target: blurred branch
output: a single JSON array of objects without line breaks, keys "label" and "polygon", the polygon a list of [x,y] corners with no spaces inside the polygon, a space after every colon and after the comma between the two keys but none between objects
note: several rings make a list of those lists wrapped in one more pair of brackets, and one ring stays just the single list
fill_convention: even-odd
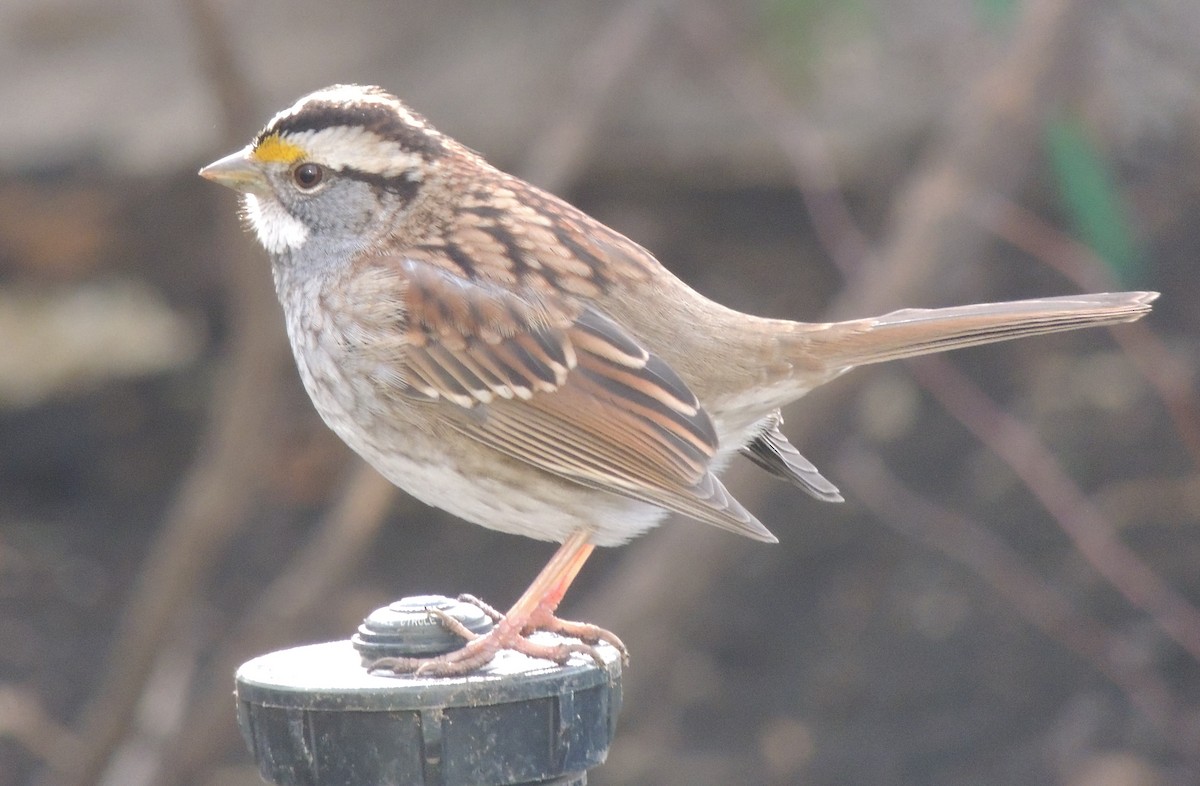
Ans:
[{"label": "blurred branch", "polygon": [[1073,88],[1072,73],[1079,48],[1077,42],[1088,28],[1087,3],[1080,0],[1034,0],[1024,3],[1013,39],[1002,62],[972,85],[946,126],[932,140],[914,175],[892,200],[893,208],[876,265],[864,266],[831,310],[832,317],[841,318],[877,313],[898,305],[923,305],[935,274],[952,259],[971,259],[982,244],[981,235],[961,219],[961,209],[979,193],[1009,195],[1026,180],[1034,151],[1039,145],[1047,112]]},{"label": "blurred branch", "polygon": [[[252,252],[235,220],[229,220],[212,251],[222,262],[230,305],[232,332],[228,358],[211,397],[208,428],[197,456],[165,518],[162,529],[152,545],[124,613],[96,693],[85,708],[79,726],[83,749],[77,756],[66,752],[51,764],[69,782],[78,786],[96,783],[129,727],[160,645],[176,623],[178,609],[193,597],[221,548],[246,521],[260,477],[259,471],[272,453],[258,429],[275,405],[287,345],[261,257]],[[247,82],[238,70],[217,10],[207,0],[189,0],[183,4],[196,33],[202,64],[221,103],[221,118],[227,140],[246,132],[253,104]]]},{"label": "blurred branch", "polygon": [[1124,693],[1128,699],[1180,753],[1191,757],[1200,752],[1200,743],[1193,729],[1187,728],[1169,689],[1157,677],[1153,669],[1121,658],[1120,653],[1137,651],[1138,646],[1120,634],[1107,631],[1104,624],[1090,618],[1056,588],[1024,566],[1022,557],[978,522],[938,506],[903,487],[878,456],[861,447],[847,446],[840,454],[834,467],[854,498],[888,521],[892,528],[968,567],[1030,622],[1066,648],[1080,655]]},{"label": "blurred branch", "polygon": [[222,137],[236,144],[257,122],[258,102],[254,99],[249,80],[240,67],[241,60],[233,46],[229,28],[223,16],[223,4],[212,0],[181,0],[181,5],[193,32],[200,57],[200,64],[208,85],[214,91],[220,111],[218,119],[222,126]]},{"label": "blurred branch", "polygon": [[1114,479],[1092,491],[1090,495],[1100,509],[1105,511],[1111,519],[1120,522],[1122,531],[1140,527],[1156,528],[1163,526],[1183,532],[1195,529],[1200,522],[1200,474],[1192,472],[1177,476],[1147,475]]},{"label": "blurred branch", "polygon": [[796,184],[818,240],[840,271],[847,276],[868,262],[873,252],[870,239],[859,229],[842,194],[838,176],[822,132],[777,87],[757,59],[731,45],[730,24],[714,6],[705,4],[676,15],[675,20],[688,40],[701,55],[735,102],[739,103],[748,117],[772,134],[794,172]]},{"label": "blurred branch", "polygon": [[[993,197],[978,200],[972,213],[979,223],[1013,246],[1038,259],[1086,291],[1103,291],[1118,288],[1119,284],[1091,249],[1048,224],[1034,213],[1006,199]],[[1194,464],[1200,468],[1200,406],[1191,383],[1197,371],[1188,365],[1186,358],[1172,354],[1145,322],[1138,322],[1111,333],[1146,380],[1155,388],[1175,426],[1175,433],[1188,451]]]},{"label": "blurred branch", "polygon": [[[313,609],[320,605],[360,563],[362,556],[373,543],[398,493],[395,487],[363,462],[355,462],[345,490],[303,547],[258,598],[224,640],[201,681],[204,685],[227,681],[245,659],[281,645]],[[236,739],[227,689],[202,691],[167,749],[169,753],[168,772],[159,777],[159,784],[193,781],[197,769],[213,760],[226,744]]]},{"label": "blurred branch", "polygon": [[613,94],[649,51],[649,43],[664,14],[678,4],[679,0],[638,0],[626,3],[611,16],[585,49],[573,60],[567,89],[563,90],[564,99],[556,115],[540,125],[540,131],[528,145],[526,158],[516,174],[550,191],[563,191],[587,160],[592,141],[602,127],[601,113]]},{"label": "blurred branch", "polygon": [[983,443],[1004,460],[1057,521],[1089,563],[1135,606],[1150,615],[1161,628],[1200,663],[1200,612],[1170,587],[1128,547],[1118,538],[1112,525],[1067,475],[1054,456],[1025,424],[1000,408],[944,358],[931,356],[908,362],[914,374],[927,390]]},{"label": "blurred branch", "polygon": [[30,691],[11,685],[0,684],[0,739],[12,739],[42,761],[52,761],[79,755],[81,740],[68,729],[58,724],[46,713],[38,696]]}]

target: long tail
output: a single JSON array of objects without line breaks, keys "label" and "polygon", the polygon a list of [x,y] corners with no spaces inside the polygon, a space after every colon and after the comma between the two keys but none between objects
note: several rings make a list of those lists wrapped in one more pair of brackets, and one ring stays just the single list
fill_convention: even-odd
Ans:
[{"label": "long tail", "polygon": [[1065,296],[934,309],[904,309],[873,318],[810,326],[796,337],[806,345],[800,350],[829,370],[839,369],[1024,337],[1076,329],[1136,321],[1150,311],[1150,303],[1159,296],[1157,292],[1124,292]]}]

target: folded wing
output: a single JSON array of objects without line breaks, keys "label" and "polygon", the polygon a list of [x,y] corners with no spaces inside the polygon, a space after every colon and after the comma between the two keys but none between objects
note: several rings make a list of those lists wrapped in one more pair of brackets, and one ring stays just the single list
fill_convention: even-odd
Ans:
[{"label": "folded wing", "polygon": [[554,293],[517,292],[480,279],[472,280],[426,261],[395,259],[401,281],[404,340],[396,384],[403,394],[430,403],[433,415],[461,433],[511,457],[573,482],[647,502],[758,540],[773,541],[774,537],[728,493],[708,467],[718,447],[711,419],[682,379],[660,358],[647,350],[617,323],[597,311]]}]

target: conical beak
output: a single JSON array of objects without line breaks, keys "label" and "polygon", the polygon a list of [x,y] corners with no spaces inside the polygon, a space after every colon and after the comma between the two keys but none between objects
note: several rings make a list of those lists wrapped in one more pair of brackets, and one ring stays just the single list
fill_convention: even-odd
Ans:
[{"label": "conical beak", "polygon": [[247,147],[206,166],[199,171],[200,176],[240,192],[266,195],[270,189],[269,185],[257,163],[250,158],[251,148]]}]

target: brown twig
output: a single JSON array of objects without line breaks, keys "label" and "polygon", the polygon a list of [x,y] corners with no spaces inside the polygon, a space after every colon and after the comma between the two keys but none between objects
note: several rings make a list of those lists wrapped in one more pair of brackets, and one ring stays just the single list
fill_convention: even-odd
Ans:
[{"label": "brown twig", "polygon": [[[242,661],[284,643],[289,633],[295,630],[306,615],[328,598],[359,563],[363,554],[374,541],[397,495],[395,487],[363,462],[356,462],[343,493],[304,545],[253,604],[223,642],[201,682],[208,684],[226,683]],[[161,785],[185,781],[235,738],[229,698],[227,690],[202,690],[168,748],[171,757],[158,781]]]},{"label": "brown twig", "polygon": [[1120,541],[1112,525],[1069,477],[1054,456],[1025,424],[999,407],[945,359],[933,356],[909,362],[913,372],[924,387],[983,443],[1004,460],[1060,525],[1087,560],[1131,603],[1151,616],[1160,627],[1200,663],[1200,612],[1168,585],[1128,547]]},{"label": "brown twig", "polygon": [[53,761],[79,755],[81,740],[68,729],[58,724],[46,713],[38,696],[29,691],[13,685],[0,684],[0,739],[11,739],[43,761]]},{"label": "brown twig", "polygon": [[[215,258],[223,261],[232,316],[232,335],[228,358],[209,408],[209,426],[197,456],[152,545],[120,623],[99,687],[82,714],[79,728],[82,750],[56,758],[50,765],[68,782],[77,786],[96,783],[131,722],[161,641],[175,623],[177,610],[193,596],[220,549],[246,520],[258,483],[258,471],[272,452],[256,428],[268,419],[287,350],[268,278],[233,219],[212,249]],[[185,4],[198,35],[203,62],[221,99],[223,120],[230,140],[235,128],[241,133],[252,102],[219,29],[219,17],[205,0],[191,0]]]},{"label": "brown twig", "polygon": [[893,528],[964,565],[999,594],[1024,617],[1064,647],[1080,655],[1122,691],[1128,699],[1182,755],[1195,756],[1200,750],[1200,743],[1193,731],[1180,726],[1182,715],[1170,692],[1150,667],[1122,660],[1116,653],[1135,651],[1137,647],[1123,635],[1107,630],[1104,624],[1088,616],[1050,583],[1026,568],[1022,557],[977,521],[940,507],[904,488],[876,455],[860,447],[848,446],[839,455],[834,466],[855,500],[866,505]]},{"label": "brown twig", "polygon": [[[126,605],[99,689],[84,711],[79,733],[84,742],[84,755],[75,760],[55,762],[55,768],[72,774],[72,784],[94,784],[129,724],[160,642],[174,624],[176,611],[193,596],[220,549],[245,521],[257,487],[258,470],[271,453],[257,433],[257,426],[268,419],[286,351],[278,324],[246,319],[251,324],[235,333],[229,360],[210,407],[210,427],[197,458],[148,555],[130,600]],[[252,269],[254,260],[245,248],[238,250],[225,238],[226,256]]]}]

